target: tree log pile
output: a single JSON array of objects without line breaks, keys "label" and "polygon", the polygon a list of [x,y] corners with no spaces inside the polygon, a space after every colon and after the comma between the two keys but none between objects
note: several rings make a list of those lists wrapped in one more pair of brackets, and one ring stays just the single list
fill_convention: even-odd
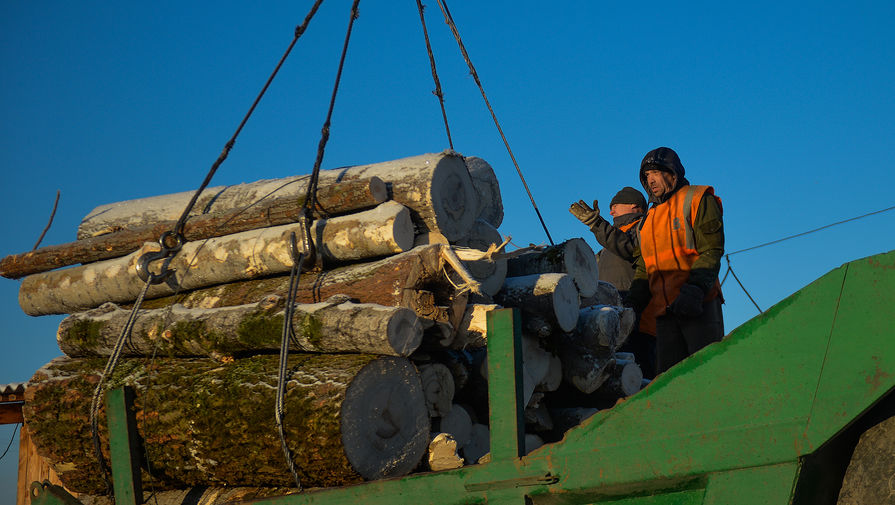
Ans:
[{"label": "tree log pile", "polygon": [[[25,419],[40,454],[52,464],[69,490],[99,497],[106,490],[91,438],[89,412],[93,390],[102,379],[105,389],[125,385],[134,388],[137,425],[147,460],[142,476],[157,492],[199,486],[276,488],[295,485],[281,449],[274,418],[278,353],[285,330],[289,349],[283,432],[304,487],[327,487],[404,475],[413,471],[446,469],[488,460],[487,311],[503,307],[519,307],[523,317],[523,386],[529,450],[559,439],[576,414],[554,414],[579,408],[578,417],[635,392],[642,386],[634,356],[615,353],[634,325],[632,310],[621,307],[615,287],[598,281],[594,253],[582,239],[509,252],[498,230],[504,215],[497,178],[486,161],[446,151],[381,163],[321,171],[311,236],[313,249],[304,244],[300,210],[307,198],[308,176],[205,189],[185,224],[183,248],[170,260],[142,261],[143,255],[173,245],[159,243],[161,233],[170,230],[193,194],[181,193],[103,205],[84,217],[74,242],[7,257],[0,261],[0,275],[23,279],[18,300],[27,315],[69,314],[58,327],[57,342],[65,355],[36,372],[26,392]],[[163,282],[148,287],[132,325],[128,324],[134,304],[146,286],[137,274],[138,265],[153,272],[174,271]],[[103,368],[126,327],[131,329],[114,372],[101,379]],[[291,295],[294,245],[301,252],[312,252]],[[108,459],[105,413],[101,409],[99,438]]]}]

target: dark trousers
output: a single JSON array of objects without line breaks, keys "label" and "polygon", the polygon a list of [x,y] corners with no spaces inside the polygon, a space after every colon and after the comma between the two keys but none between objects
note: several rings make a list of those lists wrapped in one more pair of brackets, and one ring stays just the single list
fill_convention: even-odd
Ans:
[{"label": "dark trousers", "polygon": [[703,312],[700,316],[691,318],[668,314],[657,317],[657,372],[662,373],[677,363],[709,344],[720,341],[724,335],[721,305],[721,299],[717,297],[703,304]]},{"label": "dark trousers", "polygon": [[656,374],[656,336],[641,332],[635,329],[629,336],[625,342],[617,351],[629,352],[634,354],[636,362],[640,366],[644,378],[649,379],[653,379]]}]

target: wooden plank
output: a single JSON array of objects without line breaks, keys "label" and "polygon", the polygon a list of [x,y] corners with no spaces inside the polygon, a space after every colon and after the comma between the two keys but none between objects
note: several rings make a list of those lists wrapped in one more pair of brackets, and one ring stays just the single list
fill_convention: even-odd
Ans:
[{"label": "wooden plank", "polygon": [[0,403],[0,425],[23,423],[22,407],[25,402],[13,402],[9,403]]},{"label": "wooden plank", "polygon": [[[51,466],[37,453],[37,449],[32,442],[27,425],[22,425],[19,437],[19,452],[16,505],[31,505],[30,486],[32,482],[39,482],[48,481],[52,484],[61,486],[62,482]],[[77,498],[78,493],[67,491]]]}]

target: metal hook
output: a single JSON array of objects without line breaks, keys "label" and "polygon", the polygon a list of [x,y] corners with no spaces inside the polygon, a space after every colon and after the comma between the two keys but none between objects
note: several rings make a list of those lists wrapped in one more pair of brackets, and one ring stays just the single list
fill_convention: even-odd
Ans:
[{"label": "metal hook", "polygon": [[[169,265],[172,259],[181,248],[184,242],[183,235],[175,233],[171,231],[167,231],[161,235],[159,242],[161,246],[161,251],[152,251],[145,253],[138,258],[135,266],[137,274],[143,281],[153,285],[166,281],[175,270],[169,269]],[[149,268],[150,263],[161,259],[165,259],[158,274],[153,273]],[[167,244],[169,238],[174,238],[174,245],[169,247]]]}]

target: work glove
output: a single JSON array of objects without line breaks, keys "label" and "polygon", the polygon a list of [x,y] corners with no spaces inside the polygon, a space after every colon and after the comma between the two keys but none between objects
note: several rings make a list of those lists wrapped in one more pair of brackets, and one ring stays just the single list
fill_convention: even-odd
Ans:
[{"label": "work glove", "polygon": [[703,305],[704,293],[702,289],[692,284],[684,284],[681,288],[680,292],[676,299],[668,306],[666,310],[676,315],[686,317],[696,317],[702,314],[703,310]]},{"label": "work glove", "polygon": [[572,204],[569,209],[572,214],[589,228],[593,228],[599,217],[600,213],[597,200],[593,200],[593,208],[587,205],[582,199],[577,202]]}]

